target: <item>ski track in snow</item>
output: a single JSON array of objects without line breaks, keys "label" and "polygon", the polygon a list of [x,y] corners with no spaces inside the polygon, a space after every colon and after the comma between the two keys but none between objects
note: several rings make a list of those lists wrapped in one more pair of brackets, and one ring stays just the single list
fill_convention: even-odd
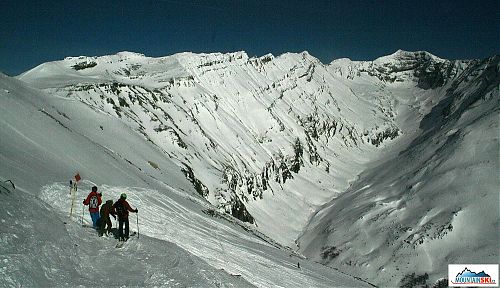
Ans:
[{"label": "ski track in snow", "polygon": [[[140,262],[142,266],[137,272],[153,269],[162,271],[163,266],[168,272],[168,261],[178,262],[179,259],[169,260],[165,263],[156,263],[160,260],[152,261],[144,257],[153,257],[152,255],[142,256],[142,246],[149,242],[164,240],[166,244],[173,243],[206,261],[212,266],[233,275],[239,275],[250,283],[259,287],[326,287],[352,285],[371,286],[362,282],[357,283],[353,277],[335,272],[331,269],[295,256],[291,250],[280,250],[250,234],[246,236],[240,226],[216,217],[207,217],[194,202],[169,191],[161,192],[154,190],[141,188],[100,185],[99,192],[103,193],[103,203],[109,199],[116,201],[122,192],[127,194],[127,200],[133,208],[139,208],[139,214],[129,213],[130,231],[137,231],[137,214],[139,218],[139,239],[132,238],[117,252],[114,247],[116,240],[104,237],[99,239],[91,228],[80,229],[79,225],[82,218],[85,225],[91,225],[90,217],[87,209],[83,209],[82,202],[94,184],[84,180],[78,189],[76,201],[75,213],[71,220],[68,231],[75,234],[73,237],[91,238],[86,245],[92,245],[92,241],[98,241],[101,251],[82,262],[89,266],[84,269],[92,271],[103,268],[105,272],[108,261],[96,267],[91,266],[97,255],[114,258],[113,253],[130,253],[134,257],[142,257],[144,261],[134,260]],[[61,183],[55,183],[43,187],[39,197],[54,208],[62,218],[68,218],[71,201],[68,186]],[[160,259],[164,256],[155,254],[154,259]],[[297,262],[301,262],[301,269],[297,269]],[[173,283],[161,282],[170,287]],[[193,211],[187,207],[198,209]],[[144,281],[145,286],[151,284]],[[83,229],[85,235],[80,235]],[[104,271],[102,277],[107,277]],[[128,271],[126,275],[135,271]],[[112,224],[115,228],[116,221]]]}]

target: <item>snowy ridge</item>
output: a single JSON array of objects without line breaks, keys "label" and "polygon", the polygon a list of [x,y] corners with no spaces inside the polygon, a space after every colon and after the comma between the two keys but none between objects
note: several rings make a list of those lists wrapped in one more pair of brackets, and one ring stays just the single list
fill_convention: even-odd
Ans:
[{"label": "snowy ridge", "polygon": [[[453,250],[454,244],[449,224],[457,228],[446,215],[457,213],[455,205],[432,199],[434,190],[440,191],[438,199],[448,200],[473,177],[483,176],[485,200],[495,196],[491,187],[498,187],[494,175],[481,172],[498,166],[498,161],[483,165],[480,159],[494,156],[499,137],[491,136],[498,127],[498,56],[482,61],[449,61],[424,52],[398,52],[372,61],[358,62],[343,58],[326,65],[306,52],[251,58],[244,52],[203,54],[184,53],[158,58],[127,52],[98,57],[76,57],[40,65],[17,78],[42,91],[33,89],[11,79],[5,80],[4,101],[9,101],[9,91],[28,96],[34,115],[45,124],[66,131],[59,136],[73,145],[63,147],[64,169],[89,173],[87,178],[111,191],[126,189],[160,197],[165,189],[183,199],[156,209],[162,212],[151,216],[169,222],[169,211],[185,211],[185,200],[197,204],[195,216],[175,229],[186,229],[187,236],[206,237],[211,234],[199,235],[197,224],[192,231],[183,227],[224,211],[249,224],[238,224],[237,230],[258,230],[280,244],[297,249],[306,256],[384,286],[395,286],[404,275],[412,272],[429,273],[433,282],[443,275],[445,264],[427,253],[427,244],[448,238],[449,249],[438,250],[445,254]],[[40,132],[49,130],[37,124],[19,127],[20,118],[13,114],[13,119],[3,119],[5,137],[13,138],[12,130],[23,131],[11,144],[1,144],[15,155],[4,156],[22,180],[38,174],[18,163],[17,142],[36,155],[47,155],[37,144],[50,145]],[[221,254],[214,252],[216,241],[199,250],[200,243],[181,240],[149,222],[149,233],[160,239],[171,241],[219,268]],[[264,287],[276,285],[276,278],[248,269],[252,261],[238,266],[247,281]],[[54,173],[32,184],[23,180],[33,193],[64,178],[58,159],[53,165]],[[328,286],[335,282],[323,282],[312,276],[313,282],[302,282],[292,277],[288,286]],[[484,238],[470,238],[482,244],[490,257],[496,255],[488,240],[496,237],[487,233]],[[467,151],[471,146],[477,151],[460,166],[456,151]],[[484,130],[489,137],[481,136],[489,145],[480,150],[473,136]],[[479,174],[463,173],[460,167],[478,167]],[[96,154],[90,162],[79,155]],[[142,204],[157,207],[157,203],[151,199]],[[487,223],[499,217],[491,211]],[[223,243],[238,243],[239,235]],[[97,167],[106,173],[93,173],[91,167]],[[416,258],[415,262],[404,263],[409,255]],[[39,167],[46,161],[32,157]],[[227,249],[234,255],[248,251]],[[442,180],[443,175],[456,175],[447,181]],[[263,259],[252,254],[250,258],[265,263]],[[469,190],[461,201],[473,197]],[[0,176],[9,174],[9,170],[0,170]],[[445,259],[461,259],[447,254]],[[452,163],[447,169],[441,163]],[[227,263],[236,263],[237,256]]]}]

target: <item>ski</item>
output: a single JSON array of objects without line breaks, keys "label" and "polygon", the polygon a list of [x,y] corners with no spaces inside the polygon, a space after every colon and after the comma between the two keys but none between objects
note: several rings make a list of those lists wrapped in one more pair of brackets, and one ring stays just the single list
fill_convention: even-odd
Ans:
[{"label": "ski", "polygon": [[125,241],[119,241],[115,246],[115,248],[122,248],[126,242],[130,241],[132,238],[132,237],[137,235],[137,232],[131,232],[129,238]]}]

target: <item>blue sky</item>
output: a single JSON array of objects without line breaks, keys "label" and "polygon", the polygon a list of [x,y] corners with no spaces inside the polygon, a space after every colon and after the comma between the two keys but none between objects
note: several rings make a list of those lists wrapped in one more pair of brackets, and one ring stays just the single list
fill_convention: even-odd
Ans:
[{"label": "blue sky", "polygon": [[443,58],[456,59],[483,58],[499,54],[500,12],[498,1],[424,0],[416,1],[365,1],[351,0],[347,1],[247,0],[158,0],[142,1],[116,0],[84,1],[76,0],[50,1],[3,0],[0,11],[0,71],[12,75],[16,75],[44,62],[58,60],[68,56],[113,54],[120,51],[130,51],[142,53],[148,56],[164,56],[186,51],[199,52],[227,52],[244,50],[251,56],[259,56],[269,53],[300,52],[305,50],[325,63],[337,58],[346,57],[356,60],[369,60],[392,53],[398,49],[414,51],[425,50]]}]

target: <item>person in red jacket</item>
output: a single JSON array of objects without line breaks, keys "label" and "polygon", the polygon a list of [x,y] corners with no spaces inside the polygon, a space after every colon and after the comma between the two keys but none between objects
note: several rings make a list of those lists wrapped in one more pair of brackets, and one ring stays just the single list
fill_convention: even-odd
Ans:
[{"label": "person in red jacket", "polygon": [[99,206],[101,205],[102,201],[101,197],[102,195],[101,193],[97,193],[97,187],[93,186],[91,191],[87,197],[83,202],[84,205],[88,205],[91,218],[93,223],[93,227],[97,229],[97,222],[99,218]]},{"label": "person in red jacket", "polygon": [[[139,209],[132,209],[128,202],[126,201],[127,195],[124,193],[122,193],[120,199],[116,201],[113,205],[114,210],[115,209],[116,213],[118,216],[119,225],[118,229],[119,241],[127,241],[129,237],[129,221],[128,219],[129,211],[137,213]],[[125,233],[123,233],[123,228],[125,228]]]}]

